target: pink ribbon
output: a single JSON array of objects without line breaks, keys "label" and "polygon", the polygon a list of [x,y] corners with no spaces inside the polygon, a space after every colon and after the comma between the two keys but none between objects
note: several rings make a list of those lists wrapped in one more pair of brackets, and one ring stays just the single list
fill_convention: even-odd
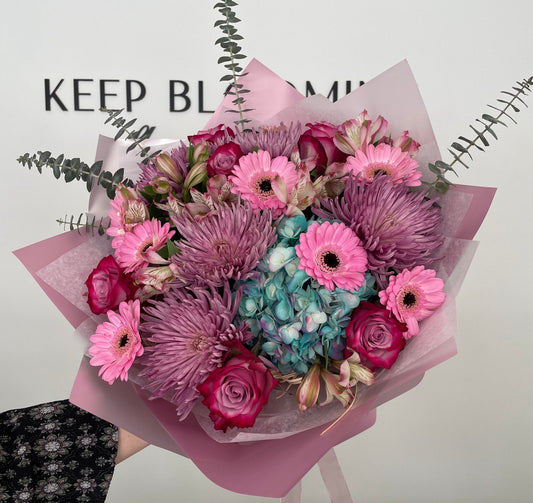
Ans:
[{"label": "pink ribbon", "polygon": [[[318,465],[323,481],[329,494],[331,503],[353,503],[353,499],[350,493],[339,463],[333,448],[332,448],[319,460]],[[301,503],[302,484],[300,480],[285,497],[280,500],[280,503]]]}]

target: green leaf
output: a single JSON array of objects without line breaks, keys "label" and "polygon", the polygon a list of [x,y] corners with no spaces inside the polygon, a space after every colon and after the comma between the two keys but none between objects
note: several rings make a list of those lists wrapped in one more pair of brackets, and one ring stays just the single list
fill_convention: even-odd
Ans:
[{"label": "green leaf", "polygon": [[485,124],[484,122],[479,119],[476,119],[476,121],[480,123],[485,127],[484,132],[489,132],[495,139],[499,139],[498,138],[496,134],[493,130],[490,125]]},{"label": "green leaf", "polygon": [[474,142],[476,141],[473,141],[463,136],[459,136],[459,138],[458,139],[466,143],[470,146],[474,146],[476,148],[481,151],[483,151],[485,150]]},{"label": "green leaf", "polygon": [[487,105],[491,108],[500,112],[500,116],[503,115],[504,115],[510,119],[514,124],[517,124],[517,121],[510,115],[504,110],[502,110],[499,108],[492,105]]},{"label": "green leaf", "polygon": [[126,150],[126,153],[128,153],[133,150],[138,146],[139,146],[141,142],[140,140],[136,140],[129,145]]},{"label": "green leaf", "polygon": [[115,172],[113,176],[112,181],[113,184],[117,184],[121,182],[124,176],[124,168],[120,168]]},{"label": "green leaf", "polygon": [[455,152],[448,148],[449,153],[454,157],[454,161],[458,162],[463,165],[466,169],[469,169],[469,167]]},{"label": "green leaf", "polygon": [[221,78],[220,77],[220,81],[228,81],[233,79],[233,76],[231,75],[226,75]]},{"label": "green leaf", "polygon": [[76,179],[76,174],[74,171],[68,170],[70,171],[65,172],[64,178],[66,183],[68,183]]},{"label": "green leaf", "polygon": [[178,248],[174,241],[173,241],[169,239],[167,241],[167,248],[169,255],[169,257],[178,253]]},{"label": "green leaf", "polygon": [[220,56],[217,62],[218,64],[225,63],[229,61],[231,61],[231,57],[227,56],[222,56],[221,58]]},{"label": "green leaf", "polygon": [[437,181],[439,182],[436,182],[435,187],[436,191],[441,194],[445,194],[449,189],[449,185],[444,182],[441,181]]},{"label": "green leaf", "polygon": [[469,155],[470,158],[473,159],[467,148],[466,148],[462,145],[456,142],[455,142],[451,144],[451,147],[460,152],[465,154]]},{"label": "green leaf", "polygon": [[507,125],[499,119],[495,118],[488,114],[483,114],[481,118],[493,124],[500,124],[505,126],[506,128],[507,126]]},{"label": "green leaf", "polygon": [[438,175],[440,174],[440,170],[433,164],[430,163],[428,166],[429,170],[434,173]]},{"label": "green leaf", "polygon": [[111,185],[106,188],[106,193],[107,197],[111,200],[114,199],[115,195],[115,188]]},{"label": "green leaf", "polygon": [[435,161],[435,165],[441,172],[444,171],[451,171],[455,173],[457,176],[457,174],[453,167],[450,165],[440,160],[436,160],[438,161]]},{"label": "green leaf", "polygon": [[488,147],[489,146],[489,142],[488,142],[483,134],[471,125],[469,127],[473,130],[480,139],[484,145],[484,146]]}]

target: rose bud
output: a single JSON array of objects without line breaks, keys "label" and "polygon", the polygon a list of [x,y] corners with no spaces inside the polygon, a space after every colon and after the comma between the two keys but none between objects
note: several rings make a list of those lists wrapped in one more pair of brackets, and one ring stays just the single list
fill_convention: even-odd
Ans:
[{"label": "rose bud", "polygon": [[224,124],[220,124],[213,128],[206,130],[201,130],[195,135],[188,136],[189,141],[193,146],[203,141],[207,141],[212,143],[224,138],[226,134],[230,137],[234,139],[235,135],[232,129],[223,125]]},{"label": "rose bud", "polygon": [[233,168],[239,158],[243,155],[240,146],[233,142],[229,142],[229,143],[219,146],[208,159],[207,166],[207,172],[209,176],[222,175],[229,175],[233,172]]}]

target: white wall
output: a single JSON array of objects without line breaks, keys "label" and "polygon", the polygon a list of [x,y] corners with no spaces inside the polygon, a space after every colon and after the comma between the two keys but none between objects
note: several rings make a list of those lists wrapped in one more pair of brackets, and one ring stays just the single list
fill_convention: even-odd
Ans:
[{"label": "white wall", "polygon": [[[0,21],[1,53],[0,106],[2,160],[1,281],[2,344],[0,354],[1,410],[67,397],[78,365],[81,350],[68,325],[9,251],[59,233],[55,218],[85,210],[87,198],[84,187],[56,182],[50,173],[29,172],[14,161],[20,153],[44,149],[92,160],[98,133],[113,134],[98,112],[44,111],[43,79],[65,79],[66,106],[73,107],[67,92],[74,78],[119,79],[119,106],[126,78],[145,82],[148,96],[132,112],[143,123],[157,124],[156,137],[182,137],[201,127],[208,117],[197,113],[172,114],[168,112],[168,80],[205,81],[205,106],[213,109],[223,88],[217,82],[221,72],[216,63],[220,51],[212,45],[218,34],[211,26],[216,19],[211,2],[190,0],[114,1],[30,1],[4,4]],[[459,297],[458,356],[432,370],[416,389],[379,408],[377,425],[337,449],[350,489],[358,502],[527,502],[533,490],[533,370],[533,311],[530,303],[533,194],[533,109],[519,113],[519,125],[500,129],[500,139],[484,154],[477,155],[471,172],[461,171],[460,183],[499,187],[495,201],[479,233],[480,246]],[[300,88],[309,79],[318,92],[327,92],[333,80],[367,80],[406,57],[414,70],[442,150],[458,135],[468,133],[467,126],[517,80],[533,74],[532,4],[528,1],[396,1],[242,0],[238,9],[246,54],[255,57]],[[272,500],[232,494],[210,483],[191,462],[152,447],[119,466],[107,501],[256,502]],[[304,481],[304,502],[328,501],[315,469]],[[96,96],[82,98],[82,106],[98,106]],[[82,89],[97,91],[96,85],[88,83]]]}]

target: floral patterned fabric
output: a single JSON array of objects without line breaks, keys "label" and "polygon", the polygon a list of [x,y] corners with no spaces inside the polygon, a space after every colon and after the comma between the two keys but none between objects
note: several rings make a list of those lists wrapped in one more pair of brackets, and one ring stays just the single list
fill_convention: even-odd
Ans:
[{"label": "floral patterned fabric", "polygon": [[11,410],[0,414],[0,502],[83,502],[104,502],[114,470],[118,441],[118,432],[117,427],[79,408],[65,400],[38,405],[23,409]]}]

